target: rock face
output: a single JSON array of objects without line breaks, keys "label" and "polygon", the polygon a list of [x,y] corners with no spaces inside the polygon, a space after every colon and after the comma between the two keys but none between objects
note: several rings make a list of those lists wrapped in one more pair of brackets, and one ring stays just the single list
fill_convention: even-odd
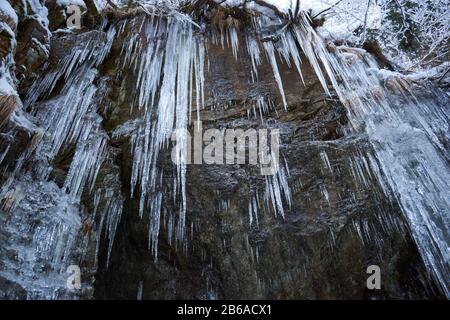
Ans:
[{"label": "rock face", "polygon": [[[95,297],[101,299],[135,299],[141,289],[143,299],[252,299],[429,298],[437,294],[426,279],[426,274],[397,205],[389,201],[368,172],[363,173],[368,181],[360,180],[354,170],[362,170],[361,159],[370,149],[363,135],[344,135],[347,122],[345,110],[340,103],[327,97],[312,69],[305,65],[303,70],[305,85],[294,71],[286,66],[280,71],[289,105],[289,112],[283,110],[271,67],[265,62],[261,68],[260,81],[256,86],[249,79],[251,60],[243,55],[236,61],[231,50],[213,46],[208,51],[210,69],[206,83],[206,92],[215,92],[222,101],[213,111],[208,111],[218,99],[208,95],[208,108],[200,114],[204,129],[213,128],[281,128],[281,153],[288,165],[290,173],[289,183],[292,187],[292,207],[286,210],[285,218],[275,215],[272,208],[258,208],[259,224],[249,225],[249,199],[257,195],[261,200],[264,195],[264,176],[258,175],[258,168],[243,165],[188,165],[187,194],[187,222],[189,238],[186,250],[179,246],[175,248],[167,243],[169,223],[162,227],[157,262],[148,249],[148,228],[137,212],[138,202],[129,198],[128,182],[130,173],[126,146],[121,146],[123,153],[119,166],[122,170],[124,192],[127,196],[123,219],[119,227],[109,267],[101,264],[97,275]],[[256,90],[279,106],[268,113],[261,122],[260,116],[247,118],[247,108]],[[382,291],[369,291],[366,286],[366,268],[371,265],[379,265],[383,271]],[[162,165],[164,171],[171,172],[169,154]],[[166,211],[176,211],[177,207],[165,202]]]},{"label": "rock face", "polygon": [[[30,29],[39,32],[25,17],[20,24],[16,57],[18,79],[25,77],[18,88],[24,105],[11,107],[10,97],[0,97],[0,101],[7,100],[12,120],[0,125],[2,131],[0,156],[2,189],[0,207],[0,262],[0,299],[42,298],[111,299],[424,299],[443,297],[423,263],[396,198],[386,193],[367,157],[375,156],[366,135],[351,130],[346,108],[334,94],[326,95],[316,73],[302,55],[302,77],[277,56],[280,76],[288,106],[285,110],[273,66],[265,57],[258,69],[258,82],[252,79],[252,59],[244,47],[248,30],[246,24],[238,25],[236,34],[221,43],[210,38],[206,49],[204,109],[198,114],[204,129],[280,129],[280,166],[284,176],[263,176],[256,165],[188,165],[186,173],[186,227],[182,241],[175,235],[181,209],[177,167],[171,160],[172,144],[165,145],[156,159],[160,182],[149,197],[161,196],[159,206],[161,214],[155,239],[149,239],[149,230],[155,227],[154,202],[146,206],[141,218],[139,188],[144,182],[142,178],[133,189],[136,162],[132,158],[140,132],[135,130],[138,125],[154,119],[160,110],[155,107],[148,114],[135,103],[141,74],[136,71],[144,60],[126,64],[124,48],[135,50],[127,43],[133,34],[141,38],[139,45],[151,46],[143,28],[144,13],[135,14],[106,21],[92,30],[54,34],[50,40],[43,32],[37,38],[49,45],[49,52],[26,51]],[[72,291],[66,287],[68,265],[81,266],[83,289]],[[368,290],[366,269],[373,264],[381,268],[381,290]],[[288,186],[276,200],[266,191],[271,184],[283,187],[284,178]],[[195,128],[191,123],[188,127],[193,136]],[[192,96],[200,89],[193,85]],[[260,115],[259,102],[264,106]]]}]

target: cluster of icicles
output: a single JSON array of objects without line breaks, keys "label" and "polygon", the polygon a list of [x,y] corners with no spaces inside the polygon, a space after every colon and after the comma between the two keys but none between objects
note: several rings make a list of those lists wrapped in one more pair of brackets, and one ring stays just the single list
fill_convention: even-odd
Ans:
[{"label": "cluster of icicles", "polygon": [[[306,14],[300,13],[299,22],[277,35],[278,41],[260,41],[264,35],[264,18],[253,18],[253,32],[246,32],[242,37],[238,28],[231,26],[221,29],[201,30],[195,23],[175,17],[141,16],[121,21],[110,26],[104,37],[76,48],[62,60],[59,68],[49,73],[32,87],[25,105],[31,106],[51,137],[37,146],[53,159],[65,145],[75,144],[77,148],[63,188],[75,201],[79,200],[85,188],[95,193],[96,205],[105,200],[108,204],[100,214],[100,227],[106,227],[110,242],[108,258],[111,250],[115,232],[121,216],[124,196],[107,188],[108,182],[100,188],[96,186],[97,174],[108,157],[107,140],[108,136],[101,127],[101,119],[95,109],[101,98],[100,85],[94,84],[96,69],[108,54],[114,40],[127,34],[122,51],[122,67],[134,70],[136,77],[136,93],[129,105],[143,110],[143,117],[121,126],[112,135],[131,135],[132,158],[131,195],[140,199],[139,213],[149,215],[149,245],[156,258],[161,223],[168,223],[170,242],[185,243],[186,205],[186,165],[178,164],[172,192],[178,200],[179,213],[161,222],[165,193],[162,187],[163,175],[157,165],[161,150],[168,146],[172,134],[175,130],[188,128],[195,113],[205,107],[204,89],[208,44],[219,44],[232,50],[236,58],[245,50],[252,62],[251,81],[258,81],[258,69],[265,55],[270,64],[282,98],[283,107],[288,111],[288,106],[278,65],[279,61],[295,67],[302,77],[301,55],[305,56],[315,71],[326,93],[330,94],[328,86],[329,81],[346,107],[354,130],[365,130],[375,150],[376,159],[364,165],[375,167],[368,172],[378,172],[378,178],[388,197],[394,196],[401,205],[426,265],[439,282],[446,295],[450,296],[448,279],[449,269],[449,242],[450,174],[446,161],[448,155],[439,138],[443,133],[448,135],[448,117],[438,104],[421,102],[409,91],[410,85],[399,78],[390,79],[391,88],[397,92],[391,93],[380,79],[376,62],[366,52],[342,47],[330,51],[311,26]],[[285,207],[292,203],[287,164],[283,163],[277,175],[266,178],[266,189],[260,198],[257,191],[249,200],[249,215],[250,225],[258,223],[258,209],[261,197],[276,215],[284,216]],[[51,100],[52,107],[39,106],[38,99],[50,94],[60,78],[66,81],[57,101]],[[261,113],[271,107],[260,99],[255,105]],[[135,32],[130,35],[125,31],[131,26]],[[42,168],[42,174],[49,174],[49,168]],[[245,46],[240,46],[239,40],[244,38]],[[93,222],[97,213],[93,210]]]}]

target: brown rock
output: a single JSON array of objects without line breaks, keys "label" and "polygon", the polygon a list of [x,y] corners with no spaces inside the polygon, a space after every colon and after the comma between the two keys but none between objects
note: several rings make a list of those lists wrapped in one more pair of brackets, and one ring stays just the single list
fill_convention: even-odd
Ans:
[{"label": "brown rock", "polygon": [[8,121],[10,116],[15,110],[17,106],[17,98],[18,97],[9,95],[7,96],[0,96],[0,130]]}]

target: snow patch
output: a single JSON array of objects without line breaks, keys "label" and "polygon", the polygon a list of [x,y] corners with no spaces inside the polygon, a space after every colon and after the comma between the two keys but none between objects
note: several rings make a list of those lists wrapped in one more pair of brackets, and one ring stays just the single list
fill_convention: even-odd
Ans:
[{"label": "snow patch", "polygon": [[81,7],[86,8],[86,5],[83,0],[57,0],[56,2],[59,7],[69,7],[67,6],[75,5]]},{"label": "snow patch", "polygon": [[1,77],[0,80],[0,95],[17,95],[17,93],[16,91],[10,84],[7,80],[6,77]]},{"label": "snow patch", "polygon": [[[46,5],[42,3],[38,0],[26,0],[31,8],[32,12],[28,12],[28,6],[25,6],[25,15],[30,17],[34,15],[36,19],[44,28],[48,29],[49,22],[48,17],[48,9],[44,6]],[[50,34],[50,31],[47,32]]]},{"label": "snow patch", "polygon": [[9,3],[10,2],[4,1],[6,0],[1,0],[0,3],[0,15],[5,15],[13,20],[16,25],[18,24],[18,17],[16,13]]}]

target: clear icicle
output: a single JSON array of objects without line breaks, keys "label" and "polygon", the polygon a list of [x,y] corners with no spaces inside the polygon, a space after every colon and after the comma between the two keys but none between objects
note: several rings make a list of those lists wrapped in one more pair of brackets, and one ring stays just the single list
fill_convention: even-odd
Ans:
[{"label": "clear icicle", "polygon": [[251,59],[252,65],[252,78],[253,82],[259,81],[258,80],[258,68],[261,64],[261,55],[260,48],[258,42],[255,38],[248,35],[247,36],[246,40],[248,54],[249,54]]},{"label": "clear icicle", "polygon": [[[139,212],[142,217],[147,203],[150,210],[150,227],[149,232],[150,246],[156,258],[157,252],[158,236],[161,223],[162,195],[158,190],[161,186],[162,172],[158,171],[157,162],[161,150],[167,146],[173,132],[187,128],[192,110],[192,93],[193,83],[195,79],[197,115],[204,104],[204,69],[205,51],[204,44],[194,35],[191,23],[171,18],[166,20],[147,21],[143,24],[147,31],[147,46],[136,56],[141,56],[141,65],[136,70],[138,81],[138,97],[139,105],[153,105],[158,90],[159,101],[156,102],[157,114],[153,120],[150,110],[146,107],[142,121],[138,122],[137,128],[132,135],[133,158],[131,183],[132,195],[134,194],[136,185],[140,186],[140,203]],[[174,199],[179,193],[180,199],[180,208],[176,225],[176,240],[185,241],[186,190],[186,161],[177,161],[177,176],[174,182]],[[130,57],[125,54],[124,61],[132,67],[137,64],[138,58]],[[134,40],[130,40],[126,45],[129,49],[135,47]]]},{"label": "clear icicle", "polygon": [[236,60],[238,60],[239,42],[238,34],[236,28],[232,27],[229,28],[229,33],[231,44],[233,54]]},{"label": "clear icicle", "polygon": [[[290,208],[292,204],[292,196],[288,181],[289,171],[286,162],[283,166],[278,165],[279,168],[276,174],[271,176],[265,176],[265,192],[264,197],[267,207],[271,205],[274,211],[275,215],[281,215],[284,219],[285,215],[284,203],[286,202]],[[272,161],[277,160],[272,157]]]},{"label": "clear icicle", "polygon": [[264,42],[263,45],[267,55],[269,61],[272,67],[274,74],[275,79],[279,88],[284,108],[287,110],[288,106],[284,90],[283,85],[276,58],[274,46],[272,42]]}]

